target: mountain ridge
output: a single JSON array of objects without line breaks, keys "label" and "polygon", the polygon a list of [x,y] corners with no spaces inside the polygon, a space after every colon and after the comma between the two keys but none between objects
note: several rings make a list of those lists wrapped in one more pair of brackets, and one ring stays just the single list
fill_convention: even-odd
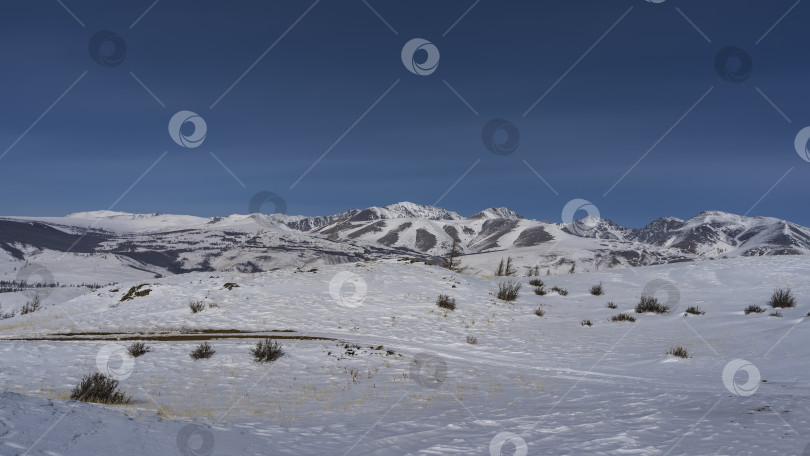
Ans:
[{"label": "mountain ridge", "polygon": [[794,255],[810,253],[810,228],[772,217],[749,217],[718,211],[704,211],[687,220],[671,217],[657,218],[641,228],[627,228],[603,218],[586,218],[567,224],[526,219],[507,207],[488,208],[466,217],[439,207],[402,202],[383,206],[349,210],[332,215],[312,216],[277,214],[236,214],[211,218],[157,213],[144,214],[104,211],[77,212],[63,217],[0,217],[0,267],[8,276],[27,263],[39,263],[59,270],[54,258],[69,257],[76,271],[121,267],[134,269],[136,275],[159,276],[195,271],[235,270],[245,272],[360,261],[385,257],[408,257],[437,264],[455,240],[474,274],[487,274],[500,257],[513,255],[517,268],[541,267],[550,272],[568,270],[574,262],[583,270],[648,265],[734,256]]}]

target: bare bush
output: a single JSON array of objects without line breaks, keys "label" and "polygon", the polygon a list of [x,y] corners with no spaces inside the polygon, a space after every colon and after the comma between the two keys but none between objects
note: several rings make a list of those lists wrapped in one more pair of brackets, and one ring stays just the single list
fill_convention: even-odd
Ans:
[{"label": "bare bush", "polygon": [[193,314],[195,314],[204,310],[205,308],[205,303],[201,301],[192,301],[190,302],[189,303],[189,307]]},{"label": "bare bush", "polygon": [[497,294],[497,298],[506,301],[513,301],[517,299],[521,285],[519,282],[508,280],[508,281],[499,283],[499,289]]},{"label": "bare bush", "polygon": [[690,357],[687,350],[683,347],[679,345],[678,346],[671,348],[667,351],[667,354],[683,358],[688,358]]},{"label": "bare bush", "polygon": [[547,291],[542,287],[535,287],[534,289],[534,293],[537,295],[543,296],[547,294]]},{"label": "bare bush", "polygon": [[770,300],[770,303],[773,308],[792,308],[796,306],[796,301],[794,297],[790,288],[786,289],[779,289],[775,290]]},{"label": "bare bush", "polygon": [[640,300],[635,309],[636,313],[656,313],[660,314],[669,312],[669,307],[660,303],[657,298],[650,296],[641,296]]},{"label": "bare bush", "polygon": [[744,315],[748,315],[752,313],[761,313],[765,312],[765,309],[757,305],[750,305],[744,309]]},{"label": "bare bush", "polygon": [[557,292],[560,296],[567,296],[568,292],[568,291],[557,286],[555,286],[551,288],[551,291]]},{"label": "bare bush", "polygon": [[214,355],[215,352],[208,342],[204,342],[196,347],[190,354],[190,356],[194,361],[201,359],[207,359]]},{"label": "bare bush", "polygon": [[118,390],[119,382],[113,378],[108,377],[100,373],[96,373],[91,375],[86,375],[74,388],[71,393],[70,398],[78,401],[108,404],[126,404],[130,402],[130,397]]},{"label": "bare bush", "polygon": [[534,314],[540,317],[543,317],[545,313],[543,309],[541,307],[537,307],[539,308],[535,309]]},{"label": "bare bush", "polygon": [[281,345],[277,341],[268,338],[256,343],[256,348],[250,349],[255,362],[265,363],[274,361],[283,356],[284,352]]},{"label": "bare bush", "polygon": [[628,321],[629,322],[635,322],[636,320],[634,317],[626,313],[621,313],[611,317],[611,321],[616,322]]},{"label": "bare bush", "polygon": [[702,311],[699,306],[690,306],[686,309],[685,314],[700,315],[704,315],[706,311]]},{"label": "bare bush", "polygon": [[437,299],[436,303],[438,307],[449,310],[455,310],[456,306],[456,302],[454,298],[449,297],[449,296],[444,294],[440,294]]},{"label": "bare bush", "polygon": [[134,358],[136,358],[147,353],[147,352],[151,351],[151,347],[147,345],[143,342],[135,342],[130,345],[128,349],[128,353]]}]

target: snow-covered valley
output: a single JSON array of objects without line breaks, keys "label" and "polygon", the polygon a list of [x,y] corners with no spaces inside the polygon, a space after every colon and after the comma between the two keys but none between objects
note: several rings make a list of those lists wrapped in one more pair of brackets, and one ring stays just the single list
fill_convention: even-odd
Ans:
[{"label": "snow-covered valley", "polygon": [[[808,442],[810,386],[804,361],[810,308],[809,256],[798,255],[717,259],[598,271],[542,271],[538,277],[514,277],[524,285],[514,302],[497,299],[498,285],[508,279],[487,274],[460,273],[398,257],[252,273],[232,271],[193,272],[156,279],[130,279],[81,294],[72,288],[55,288],[39,311],[0,321],[0,454],[78,455],[83,454],[429,454],[593,454],[726,455],[801,454]],[[82,376],[99,371],[120,378],[120,389],[133,397],[129,405],[94,405],[66,400]],[[254,363],[249,350],[264,336],[282,343],[285,354],[273,363]],[[781,310],[782,317],[770,316],[769,299],[775,288],[792,288],[798,306]],[[641,295],[653,295],[671,308],[667,314],[634,313]],[[462,256],[462,263],[482,271],[494,271],[501,254]],[[217,351],[210,359],[192,360],[188,352],[205,340]],[[152,350],[133,360],[124,350],[133,340],[144,340]],[[535,279],[569,292],[536,295],[528,282]],[[436,306],[439,293],[456,299],[455,311]],[[686,359],[665,353],[678,344],[690,353]],[[636,322],[609,321],[620,312],[633,315]],[[601,282],[606,294],[593,296],[588,289]],[[744,314],[748,305],[761,305],[767,312]],[[698,306],[705,314],[684,316],[688,306]],[[139,286],[140,296],[121,301],[131,288]],[[202,301],[205,310],[193,314],[188,304]]]}]

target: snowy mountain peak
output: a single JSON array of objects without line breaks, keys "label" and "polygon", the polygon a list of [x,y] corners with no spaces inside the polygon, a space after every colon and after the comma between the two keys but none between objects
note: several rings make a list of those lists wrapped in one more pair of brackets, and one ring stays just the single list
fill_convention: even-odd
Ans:
[{"label": "snowy mountain peak", "polygon": [[511,209],[503,207],[494,208],[489,208],[479,212],[469,217],[471,219],[522,219],[525,218],[521,216]]},{"label": "snowy mountain peak", "polygon": [[457,213],[433,206],[429,206],[408,202],[401,202],[381,207],[370,207],[360,211],[352,217],[351,221],[363,221],[385,219],[420,218],[430,220],[459,220],[463,218]]}]

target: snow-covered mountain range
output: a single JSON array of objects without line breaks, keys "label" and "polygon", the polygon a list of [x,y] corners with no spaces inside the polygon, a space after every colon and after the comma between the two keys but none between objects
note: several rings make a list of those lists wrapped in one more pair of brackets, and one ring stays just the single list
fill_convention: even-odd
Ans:
[{"label": "snow-covered mountain range", "polygon": [[463,262],[476,274],[491,274],[500,258],[510,254],[519,268],[537,267],[552,272],[575,265],[582,271],[698,260],[723,257],[804,254],[810,252],[810,229],[776,218],[742,216],[716,211],[703,212],[686,221],[671,217],[658,219],[640,229],[622,227],[606,219],[584,219],[568,225],[527,219],[507,208],[489,208],[468,217],[442,208],[403,202],[381,207],[349,210],[338,214],[312,217],[280,214],[256,214],[209,218],[161,214],[134,214],[105,211],[75,213],[62,217],[0,217],[0,270],[9,281],[30,262],[42,265],[60,282],[106,282],[123,277],[134,279],[196,271],[236,270],[243,272],[267,271],[285,267],[304,267],[403,256],[431,262],[439,261],[456,239],[465,254]]}]

